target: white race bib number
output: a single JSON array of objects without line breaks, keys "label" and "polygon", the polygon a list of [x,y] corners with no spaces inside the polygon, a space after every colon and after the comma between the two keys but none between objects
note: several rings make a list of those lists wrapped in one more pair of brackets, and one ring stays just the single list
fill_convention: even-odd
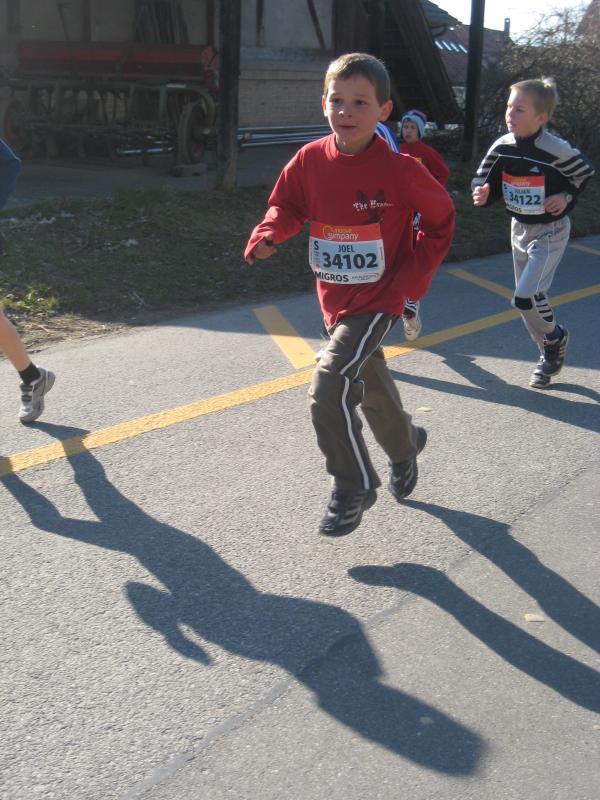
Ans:
[{"label": "white race bib number", "polygon": [[515,176],[503,171],[502,180],[503,196],[507,209],[511,212],[528,215],[537,215],[545,213],[544,205],[545,197],[545,181],[543,176]]},{"label": "white race bib number", "polygon": [[321,281],[333,283],[354,284],[376,282],[381,278],[385,269],[384,247],[379,222],[361,226],[335,226],[313,222],[310,229],[309,248],[309,262],[316,278]]}]

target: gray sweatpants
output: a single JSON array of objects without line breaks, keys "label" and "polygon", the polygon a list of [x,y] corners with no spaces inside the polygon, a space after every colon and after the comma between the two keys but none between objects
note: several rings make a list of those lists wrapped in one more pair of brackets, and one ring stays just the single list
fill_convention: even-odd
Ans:
[{"label": "gray sweatpants", "polygon": [[520,312],[524,322],[532,338],[542,353],[544,336],[552,332],[556,324],[554,313],[547,296],[558,265],[568,244],[571,224],[568,216],[554,222],[543,224],[525,224],[513,218],[511,225],[511,240],[516,287],[512,303]]},{"label": "gray sweatpants", "polygon": [[315,370],[309,392],[309,407],[319,446],[326,459],[326,468],[336,488],[358,490],[376,488],[382,484],[372,465],[362,434],[362,424],[356,410],[359,403],[373,434],[391,462],[403,461],[416,455],[416,430],[411,421],[411,416],[404,411],[398,391],[387,366],[381,345],[384,338],[398,318],[390,314],[375,313],[361,316],[348,316],[328,331],[330,340]]}]

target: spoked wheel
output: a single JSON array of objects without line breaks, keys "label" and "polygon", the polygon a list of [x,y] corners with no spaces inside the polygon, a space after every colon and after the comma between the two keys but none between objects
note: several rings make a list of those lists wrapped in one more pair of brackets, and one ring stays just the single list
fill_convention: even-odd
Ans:
[{"label": "spoked wheel", "polygon": [[24,123],[26,114],[25,108],[21,102],[14,97],[8,103],[5,108],[3,120],[3,137],[9,146],[17,152],[23,151],[29,143],[29,137]]},{"label": "spoked wheel", "polygon": [[179,118],[177,136],[178,162],[183,163],[194,164],[203,161],[205,152],[207,139],[213,131],[215,116],[215,107],[212,98],[208,95],[203,95],[196,100],[185,105]]}]

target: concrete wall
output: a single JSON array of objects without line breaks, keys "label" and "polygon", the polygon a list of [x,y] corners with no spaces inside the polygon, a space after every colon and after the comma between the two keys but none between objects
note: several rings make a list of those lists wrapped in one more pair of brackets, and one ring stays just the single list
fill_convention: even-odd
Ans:
[{"label": "concrete wall", "polygon": [[324,72],[328,61],[314,65],[297,65],[296,69],[287,68],[283,65],[267,65],[260,69],[252,68],[243,69],[240,77],[239,96],[239,123],[241,127],[249,127],[298,124],[326,124],[321,107],[321,101]]},{"label": "concrete wall", "polygon": [[242,40],[239,114],[241,127],[299,124],[322,124],[324,120],[320,104],[324,72],[331,58],[332,46],[332,0],[315,0],[315,6],[327,51],[322,50],[308,10],[308,4],[299,0],[264,0],[263,26],[257,31],[256,0],[245,0],[242,4]]},{"label": "concrete wall", "polygon": [[[262,46],[268,48],[285,48],[320,49],[319,41],[312,22],[307,3],[302,0],[264,0],[263,25],[257,36],[256,23],[256,0],[242,0],[242,45],[246,47]],[[325,42],[328,48],[332,48],[332,0],[313,0]]]}]

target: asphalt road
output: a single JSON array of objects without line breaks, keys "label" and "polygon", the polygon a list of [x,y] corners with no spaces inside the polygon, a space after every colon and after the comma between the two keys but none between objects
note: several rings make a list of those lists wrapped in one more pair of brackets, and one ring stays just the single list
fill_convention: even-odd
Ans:
[{"label": "asphalt road", "polygon": [[[1,800],[134,800],[244,799],[425,800],[597,800],[600,771],[598,557],[599,399],[598,275],[600,237],[591,237],[570,248],[552,287],[559,318],[573,334],[566,367],[549,392],[527,387],[537,353],[500,289],[513,283],[509,254],[441,268],[425,301],[423,349],[404,348],[400,328],[390,333],[388,356],[406,406],[430,436],[419,462],[420,480],[409,502],[399,506],[384,489],[356,532],[340,541],[323,541],[315,531],[328,495],[328,482],[307,414],[305,395],[311,369],[295,369],[249,305],[45,349],[35,359],[58,374],[42,421],[27,428],[17,423],[18,391],[13,370],[0,362],[0,472],[2,647],[0,654]],[[301,295],[275,303],[284,318],[315,351],[318,347],[320,319],[313,296]],[[374,462],[385,477],[385,458],[368,436]],[[480,283],[452,272],[458,266]]]}]

